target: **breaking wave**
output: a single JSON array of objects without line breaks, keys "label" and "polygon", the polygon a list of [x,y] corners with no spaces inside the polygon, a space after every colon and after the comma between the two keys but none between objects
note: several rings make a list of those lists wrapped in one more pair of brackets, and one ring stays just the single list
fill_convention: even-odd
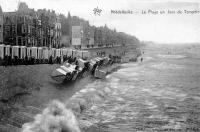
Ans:
[{"label": "breaking wave", "polygon": [[163,58],[174,59],[178,59],[185,58],[187,56],[181,55],[170,55],[158,54],[158,57]]},{"label": "breaking wave", "polygon": [[173,64],[165,63],[167,62],[163,62],[158,64],[153,64],[152,67],[158,69],[181,69],[184,67],[181,65]]},{"label": "breaking wave", "polygon": [[22,132],[80,132],[79,126],[75,116],[71,110],[66,108],[65,104],[62,103],[58,101],[54,100],[49,104],[47,108],[45,108],[41,114],[37,114],[35,117],[33,122],[27,123],[22,126]]},{"label": "breaking wave", "polygon": [[143,60],[152,60],[153,58],[154,57],[147,56],[143,58],[145,59]]},{"label": "breaking wave", "polygon": [[83,121],[79,116],[79,115],[89,108],[102,101],[103,98],[106,92],[110,91],[110,89],[106,87],[103,91],[101,90],[94,89],[93,87],[100,87],[101,85],[102,84],[98,81],[93,82],[95,83],[89,84],[86,87],[86,88],[79,91],[74,94],[70,99],[63,103],[59,101],[55,100],[54,100],[45,108],[41,114],[37,114],[34,118],[34,122],[27,123],[22,126],[22,132],[81,132],[80,129],[86,129],[93,125],[94,125],[94,123],[99,121],[91,120],[87,121],[83,119]]}]

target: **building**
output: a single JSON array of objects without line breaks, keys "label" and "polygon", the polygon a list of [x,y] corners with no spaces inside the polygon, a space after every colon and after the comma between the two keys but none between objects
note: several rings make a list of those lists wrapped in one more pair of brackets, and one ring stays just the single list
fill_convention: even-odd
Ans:
[{"label": "building", "polygon": [[0,7],[0,44],[4,43],[3,42],[3,12],[1,6]]},{"label": "building", "polygon": [[62,26],[61,31],[62,36],[61,43],[62,47],[70,47],[71,45],[71,43],[72,39],[71,41],[72,31],[72,24],[70,12],[68,12],[68,17],[65,17],[67,16],[61,14],[59,15],[61,22],[61,28]]},{"label": "building", "polygon": [[81,26],[72,26],[72,46],[77,49],[80,49],[82,44],[82,36],[83,32]]},{"label": "building", "polygon": [[103,42],[102,41],[102,30],[101,30],[97,28],[95,28],[94,33],[94,46],[101,46]]},{"label": "building", "polygon": [[16,45],[25,46],[37,46],[37,34],[36,36],[37,30],[37,19],[35,11],[33,9],[29,9],[27,5],[24,3],[20,3],[18,10],[17,12],[16,10],[16,27],[17,31],[16,40]]},{"label": "building", "polygon": [[90,26],[89,29],[89,42],[88,49],[90,47],[94,47],[94,37],[95,27],[94,26]]},{"label": "building", "polygon": [[52,11],[44,9],[40,9],[36,11],[34,9],[30,9],[26,3],[22,2],[19,5],[18,10],[15,12],[6,12],[2,14],[4,14],[4,18],[3,33],[4,39],[3,39],[5,44],[14,45],[32,46],[45,47],[53,47],[57,48],[61,46],[61,26],[59,18],[56,14],[55,11]]},{"label": "building", "polygon": [[62,33],[61,43],[62,47],[70,47],[71,45],[71,37],[68,35],[63,35]]},{"label": "building", "polygon": [[[55,12],[56,11],[52,11],[44,9],[40,9],[36,11],[37,15],[37,18],[38,24],[35,25],[37,25],[38,35],[37,33],[38,42],[38,46],[45,47],[53,47],[55,48],[59,47],[61,42],[61,38],[56,38],[56,33],[58,29],[56,29],[58,24],[57,23],[57,16]],[[61,28],[61,26],[58,27]]]},{"label": "building", "polygon": [[90,35],[89,31],[90,33],[89,21],[83,21],[79,23],[81,24],[80,25],[82,30],[82,37],[81,46],[82,48],[87,47],[89,47]]},{"label": "building", "polygon": [[130,43],[138,42],[138,40],[133,36],[128,35],[124,33],[120,33],[115,30],[109,29],[106,25],[101,27],[89,26],[89,22],[76,16],[72,16],[68,12],[68,17],[64,17],[66,16],[61,14],[57,14],[52,10],[40,9],[36,11],[34,9],[30,9],[26,3],[22,2],[19,5],[18,10],[14,12],[2,12],[1,7],[0,10],[0,43],[3,43],[7,45],[35,46],[40,47],[48,47],[52,48],[71,47],[78,49],[90,48],[95,47],[105,47],[105,46],[109,47],[123,45]]},{"label": "building", "polygon": [[87,21],[82,20],[77,17],[73,17],[72,20],[72,47],[76,48],[77,49],[81,49],[89,46],[90,36],[90,29],[89,22]]},{"label": "building", "polygon": [[3,24],[3,43],[7,45],[17,45],[16,42],[17,42],[16,37],[17,39],[16,35],[17,37],[17,23],[16,25],[17,19],[17,13],[15,12],[7,12],[2,14],[4,14],[3,21],[4,19]]},{"label": "building", "polygon": [[56,17],[55,26],[55,32],[53,44],[53,47],[60,48],[62,46],[61,43],[62,36],[61,29],[61,22],[59,16]]}]

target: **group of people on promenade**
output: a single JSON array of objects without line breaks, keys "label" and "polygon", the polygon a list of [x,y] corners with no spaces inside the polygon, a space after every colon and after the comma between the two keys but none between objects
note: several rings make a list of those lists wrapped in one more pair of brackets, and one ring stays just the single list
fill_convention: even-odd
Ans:
[{"label": "group of people on promenade", "polygon": [[[16,56],[12,57],[13,56],[7,56],[7,55],[3,58],[5,59],[0,58],[0,66],[4,66],[21,65],[26,65],[43,64],[61,64],[63,62],[68,61],[68,63],[77,63],[77,59],[75,56],[74,58],[71,56],[63,55],[62,57],[58,57],[54,58],[53,56],[50,56],[49,59],[36,59],[33,57],[29,57],[28,59],[27,55],[25,58],[20,58]],[[119,56],[115,56],[109,55],[109,58],[114,61],[112,62],[115,63],[113,62],[118,63],[121,61],[121,57]]]}]

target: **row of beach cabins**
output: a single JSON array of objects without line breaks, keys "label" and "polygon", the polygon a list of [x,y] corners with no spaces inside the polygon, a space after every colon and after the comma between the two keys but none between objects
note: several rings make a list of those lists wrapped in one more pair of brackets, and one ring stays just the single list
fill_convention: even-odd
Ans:
[{"label": "row of beach cabins", "polygon": [[90,58],[90,54],[88,51],[84,51],[66,48],[56,49],[57,48],[38,47],[34,47],[18,46],[14,46],[1,44],[0,47],[0,65],[2,66],[13,65],[23,65],[42,64],[52,64],[56,63],[59,64],[67,60],[71,63],[76,61],[76,58],[88,59]]}]

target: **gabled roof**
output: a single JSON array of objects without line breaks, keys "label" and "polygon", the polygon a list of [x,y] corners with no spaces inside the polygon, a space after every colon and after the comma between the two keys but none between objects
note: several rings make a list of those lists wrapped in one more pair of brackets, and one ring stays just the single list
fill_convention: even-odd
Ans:
[{"label": "gabled roof", "polygon": [[5,23],[8,24],[15,24],[16,20],[16,12],[6,12],[2,13],[4,14],[4,25]]}]

